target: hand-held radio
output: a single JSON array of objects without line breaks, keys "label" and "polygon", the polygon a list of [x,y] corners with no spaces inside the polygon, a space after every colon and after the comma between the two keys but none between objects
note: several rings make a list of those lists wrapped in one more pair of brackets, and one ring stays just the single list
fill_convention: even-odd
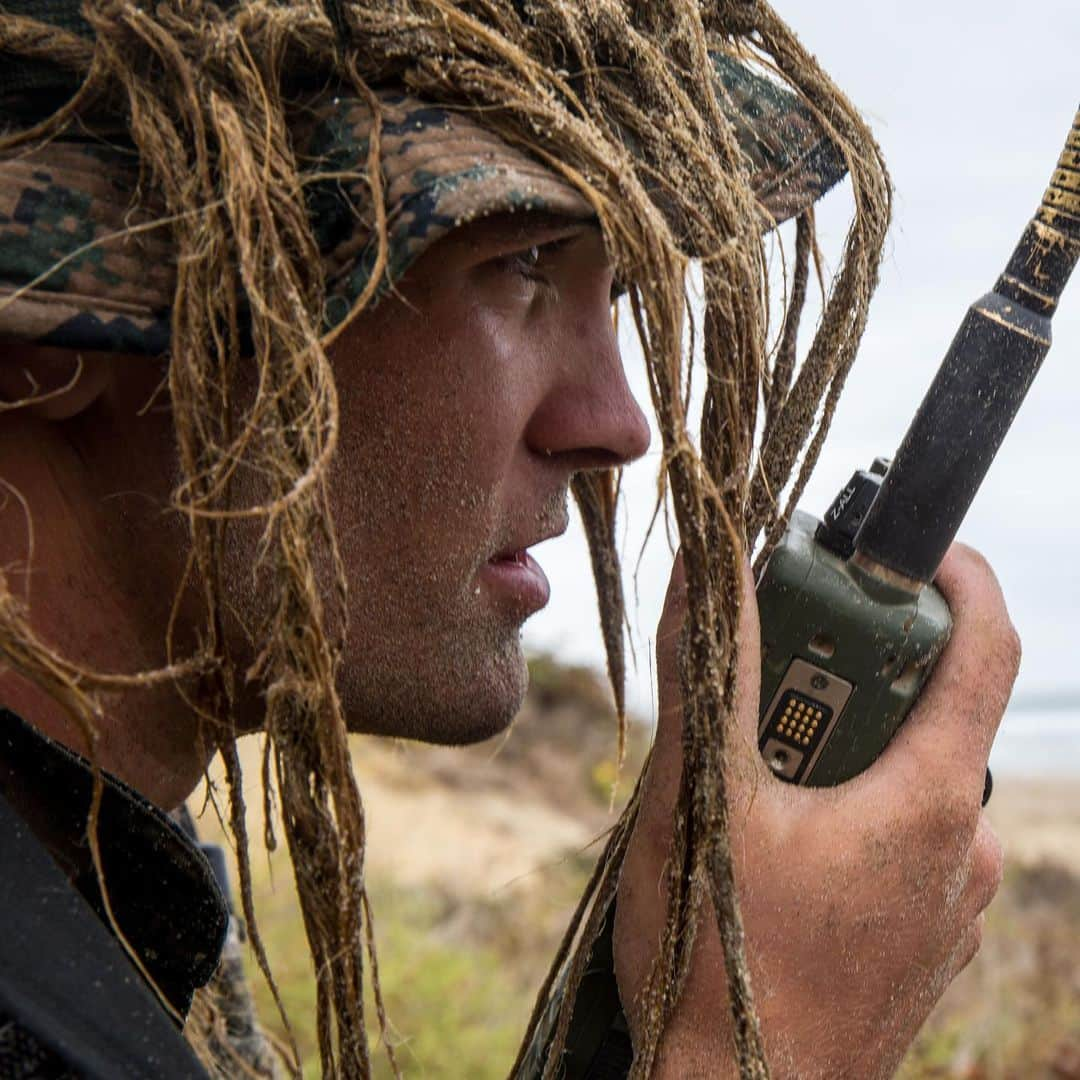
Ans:
[{"label": "hand-held radio", "polygon": [[[756,586],[762,626],[762,704],[758,746],[775,774],[786,781],[817,786],[835,785],[860,773],[880,754],[914,703],[951,631],[951,617],[943,597],[930,584],[1050,345],[1050,319],[1080,252],[1080,111],[1047,192],[995,288],[969,310],[891,465],[882,458],[854,476],[820,521],[797,511]],[[628,1074],[634,1051],[613,974],[614,899],[592,948],[575,1004],[559,1073],[567,1080],[588,1080]],[[560,996],[556,993],[538,1047],[546,1054]]]},{"label": "hand-held radio", "polygon": [[762,630],[762,677],[759,749],[775,775],[790,782],[815,786],[837,785],[866,769],[884,749],[911,708],[952,631],[947,604],[931,583],[1051,344],[1051,318],[1080,253],[1080,111],[1041,204],[993,289],[970,307],[891,464],[879,457],[868,470],[856,472],[820,520],[798,510],[758,581],[757,594]]}]

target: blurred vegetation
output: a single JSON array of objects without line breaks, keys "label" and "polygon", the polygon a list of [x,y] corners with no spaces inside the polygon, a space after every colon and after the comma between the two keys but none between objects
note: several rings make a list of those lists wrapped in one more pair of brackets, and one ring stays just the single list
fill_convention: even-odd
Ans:
[{"label": "blurred vegetation", "polygon": [[[377,882],[372,888],[379,947],[380,981],[398,1060],[406,1075],[448,1080],[466,1077],[487,1080],[505,1077],[515,1054],[548,956],[539,953],[551,944],[548,935],[526,941],[529,913],[512,910],[511,904],[478,905],[469,911],[453,898],[430,890],[402,889],[391,882]],[[305,1065],[304,1079],[319,1077],[312,983],[301,922],[296,916],[263,921],[266,944]],[[393,1076],[385,1053],[380,1046],[373,1002],[369,993],[367,1007],[376,1078]],[[260,1014],[271,1029],[281,1033],[269,991],[253,971]],[[572,871],[558,884],[563,889],[573,880],[584,884],[583,875]]]},{"label": "blurred vegetation", "polygon": [[1080,1080],[1080,877],[1060,865],[1046,862],[1009,867],[998,895],[988,910],[981,952],[950,988],[926,1025],[898,1075],[899,1080],[945,1077],[961,1080]]},{"label": "blurred vegetation", "polygon": [[[553,812],[582,823],[583,844],[557,847],[523,878],[482,880],[469,842],[460,844],[460,873],[428,879],[420,872],[406,882],[377,860],[369,862],[382,988],[400,1064],[407,1076],[443,1080],[486,1080],[507,1075],[543,976],[597,852],[588,842],[610,825],[609,802],[616,773],[614,724],[608,687],[589,669],[568,669],[543,656],[531,662],[532,684],[527,705],[508,736],[465,750],[412,746],[403,752],[363,742],[356,759],[363,789],[393,791],[399,814],[409,817],[410,798],[444,796],[447,818],[459,812],[463,799],[488,791],[499,813],[466,821],[464,835],[488,840],[506,827],[507,813],[524,820],[524,829],[542,832]],[[988,915],[981,953],[948,991],[899,1071],[900,1079],[949,1078],[964,1080],[1080,1080],[1080,877],[1055,861],[1012,866]],[[259,851],[253,861],[261,930],[305,1063],[305,1077],[318,1077],[312,980],[302,926],[295,904],[286,856],[280,851],[268,859]],[[647,752],[648,736],[641,725],[633,725],[617,801],[625,800]],[[273,1031],[281,1031],[268,989],[252,968],[261,1017]],[[367,1010],[377,1078],[392,1075],[377,1038],[373,1004]],[[421,838],[436,846],[449,842],[437,835]],[[1007,784],[1000,779],[995,799],[1005,798]],[[424,858],[418,837],[415,860]]]}]

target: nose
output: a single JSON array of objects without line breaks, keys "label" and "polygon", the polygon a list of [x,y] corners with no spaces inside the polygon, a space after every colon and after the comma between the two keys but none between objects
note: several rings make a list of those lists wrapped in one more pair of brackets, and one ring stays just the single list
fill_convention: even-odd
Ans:
[{"label": "nose", "polygon": [[559,455],[570,471],[617,467],[644,456],[650,442],[650,430],[645,415],[630,392],[608,304],[594,314],[570,323],[569,340],[553,343],[550,380],[540,403],[531,416],[525,432],[526,443],[533,451],[549,456]]}]

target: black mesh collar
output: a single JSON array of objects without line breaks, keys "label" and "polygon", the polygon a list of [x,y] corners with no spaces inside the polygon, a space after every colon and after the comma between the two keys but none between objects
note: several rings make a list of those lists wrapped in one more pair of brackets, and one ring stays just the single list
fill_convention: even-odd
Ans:
[{"label": "black mesh collar", "polygon": [[[128,786],[106,773],[98,830],[106,886],[115,919],[160,989],[180,1015],[186,1014],[194,990],[206,983],[216,968],[227,928],[228,909],[206,858],[168,817]],[[92,794],[92,774],[85,760],[42,735],[10,711],[0,708],[0,791],[107,926],[102,900],[86,837],[86,822]]]}]

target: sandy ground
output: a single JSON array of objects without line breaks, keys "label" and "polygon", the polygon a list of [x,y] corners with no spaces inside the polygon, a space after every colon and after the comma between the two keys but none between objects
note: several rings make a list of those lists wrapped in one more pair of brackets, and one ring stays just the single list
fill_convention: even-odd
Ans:
[{"label": "sandy ground", "polygon": [[[539,798],[535,777],[508,783],[506,770],[495,760],[451,750],[428,748],[409,749],[381,740],[361,740],[354,745],[354,763],[361,786],[368,823],[367,867],[373,875],[390,877],[401,885],[426,885],[462,899],[493,897],[505,890],[526,889],[538,882],[545,869],[586,849],[615,820],[598,801],[583,815],[580,791],[575,799]],[[260,791],[261,739],[248,738],[241,742],[249,836],[255,844],[263,834]],[[211,811],[201,816],[199,827],[206,840],[223,838]],[[196,813],[202,802],[198,792],[190,804]],[[566,778],[580,789],[579,778]],[[219,788],[224,805],[224,785]]]},{"label": "sandy ground", "polygon": [[[461,898],[495,896],[504,891],[531,887],[546,868],[586,849],[614,820],[597,800],[591,807],[522,776],[508,780],[508,770],[495,758],[468,756],[452,750],[405,748],[373,739],[358,743],[355,758],[368,816],[369,829],[368,866],[373,873],[386,875],[405,885],[430,885]],[[1005,775],[995,778],[995,790],[987,812],[1011,863],[1027,865],[1053,861],[1080,875],[1080,780],[1019,778]],[[249,827],[253,836],[262,835],[254,777],[258,776],[259,742],[247,739],[242,753],[248,778]],[[567,783],[580,792],[580,777],[567,777]]]},{"label": "sandy ground", "polygon": [[[360,767],[372,828],[370,854],[372,868],[385,870],[404,883],[429,883],[457,893],[482,893],[528,883],[529,875],[589,843],[596,835],[597,818],[591,820],[592,829],[554,803],[488,786],[477,775],[453,786],[426,780],[407,755]],[[987,814],[1004,847],[1007,862],[1026,865],[1055,861],[1080,876],[1080,780],[1038,780],[1004,776],[997,778]]]},{"label": "sandy ground", "polygon": [[1006,775],[996,777],[993,795],[987,809],[988,817],[1002,841],[1007,861],[1028,865],[1048,861],[1057,862],[1080,876],[1080,776],[1074,779],[1023,779]]},{"label": "sandy ground", "polygon": [[[368,867],[373,881],[438,898],[432,925],[396,924],[399,913],[380,907],[380,926],[403,925],[433,941],[497,950],[511,976],[530,988],[539,981],[565,922],[582,873],[545,875],[545,870],[574,857],[613,820],[583,778],[581,746],[549,740],[510,761],[479,747],[477,753],[401,746],[377,740],[358,740],[353,751],[369,820]],[[1030,873],[1010,874],[991,910],[983,951],[946,993],[901,1075],[907,1080],[943,1077],[1005,1080],[1080,1077],[1078,1069],[1060,1065],[1080,1049],[1074,1034],[1077,993],[1076,881],[1080,876],[1080,781],[1023,779],[999,774],[988,812],[1013,868],[1031,867]],[[276,858],[270,886],[265,861],[253,852],[253,866],[276,971],[289,979],[290,993],[307,994],[308,978],[289,879]],[[241,747],[248,783],[249,829],[255,842],[262,835],[257,791],[261,744],[252,738]],[[399,1008],[398,1023],[418,1029],[441,1008],[441,1000],[424,1000],[423,1015]],[[216,832],[209,814],[201,827],[208,838]],[[486,1047],[490,1020],[482,1020]],[[414,978],[406,964],[402,979]]]},{"label": "sandy ground", "polygon": [[371,828],[368,858],[373,873],[385,872],[401,884],[429,884],[462,896],[491,895],[506,889],[529,888],[532,879],[550,865],[585,847],[595,835],[581,820],[548,803],[478,781],[475,775],[453,784],[428,777],[406,755],[388,755],[374,764],[370,759],[358,768]]}]

